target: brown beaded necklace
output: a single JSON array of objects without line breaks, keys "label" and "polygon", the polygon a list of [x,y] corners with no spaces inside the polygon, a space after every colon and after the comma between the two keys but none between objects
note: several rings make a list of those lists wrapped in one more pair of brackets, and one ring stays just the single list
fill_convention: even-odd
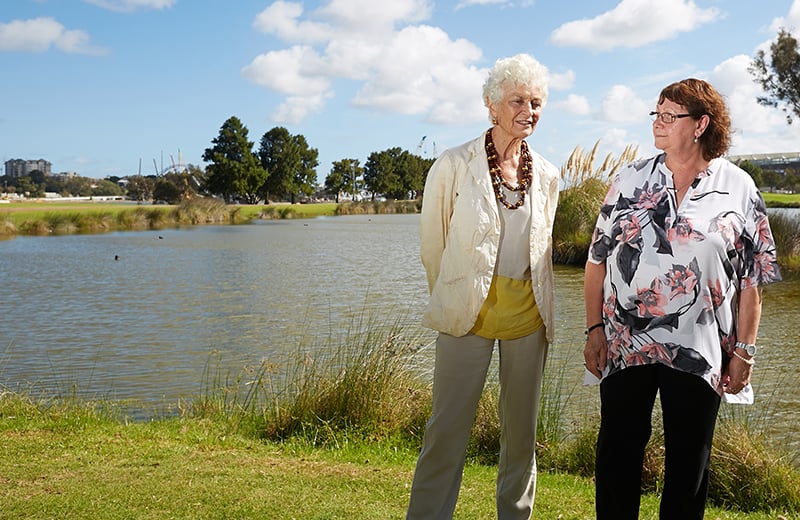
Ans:
[{"label": "brown beaded necklace", "polygon": [[[496,198],[504,206],[510,210],[514,210],[520,208],[524,204],[527,190],[532,181],[532,159],[527,144],[524,140],[521,143],[521,177],[517,186],[510,185],[503,177],[497,151],[493,142],[491,129],[486,132],[485,145],[489,167],[489,172]],[[518,200],[512,204],[507,199],[503,187],[512,192],[518,192]]]}]

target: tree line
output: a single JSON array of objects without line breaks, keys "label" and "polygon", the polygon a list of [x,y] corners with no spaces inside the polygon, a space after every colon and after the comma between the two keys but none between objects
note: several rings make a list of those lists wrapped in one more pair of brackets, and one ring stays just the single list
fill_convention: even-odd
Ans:
[{"label": "tree line", "polygon": [[[230,202],[252,204],[282,201],[295,202],[314,196],[318,191],[317,177],[318,151],[310,146],[304,136],[291,134],[285,127],[274,127],[262,136],[257,151],[248,137],[248,130],[237,117],[233,116],[226,120],[201,158],[209,164],[205,169],[192,165],[183,170],[148,176],[136,175],[125,177],[125,189],[119,185],[122,178],[114,176],[98,181],[78,176],[47,176],[36,170],[23,178],[0,176],[3,192],[24,194],[29,197],[44,197],[45,191],[74,196],[125,196],[138,201],[152,200],[174,203],[196,196],[215,196]],[[383,151],[371,153],[362,167],[359,159],[345,158],[334,162],[324,181],[322,192],[338,202],[343,194],[354,200],[365,196],[373,199],[378,196],[396,199],[415,198],[423,189],[426,175],[433,161],[411,153],[397,146]],[[778,108],[786,114],[787,124],[792,124],[794,117],[800,117],[800,52],[797,39],[786,29],[781,29],[768,51],[759,49],[750,64],[749,71],[764,93],[756,99],[761,105]],[[763,171],[754,164],[739,165],[749,172],[759,186],[800,191],[800,177],[797,171],[788,171],[782,176],[774,172]]]},{"label": "tree line", "polygon": [[[251,204],[274,201],[296,202],[302,198],[314,196],[318,189],[316,168],[318,164],[318,150],[310,146],[303,135],[293,135],[285,127],[274,127],[262,136],[257,151],[248,137],[248,130],[237,117],[231,116],[221,127],[218,136],[212,140],[212,146],[204,150],[203,159],[207,162],[205,186],[208,192],[222,197],[227,202],[240,202]],[[324,182],[323,192],[338,201],[342,193],[356,199],[366,193],[371,199],[380,196],[396,199],[414,198],[423,188],[426,173],[433,161],[395,147],[379,152],[372,152],[362,168],[359,159],[345,158],[334,162]]]},{"label": "tree line", "polygon": [[183,171],[171,171],[161,175],[133,175],[122,178],[114,176],[98,181],[82,177],[47,176],[37,170],[22,178],[0,177],[6,192],[23,194],[28,197],[44,197],[47,191],[66,196],[125,196],[136,201],[154,201],[172,204],[198,196],[218,197],[229,203],[254,204],[276,202],[296,202],[324,194],[339,202],[342,195],[352,200],[381,197],[396,199],[415,198],[423,189],[426,175],[433,161],[396,147],[370,154],[363,167],[358,159],[346,158],[334,162],[321,187],[317,182],[318,150],[310,146],[303,135],[293,135],[284,127],[274,127],[261,137],[257,150],[248,137],[248,130],[234,115],[226,120],[201,158],[208,163],[205,169],[189,164]]}]

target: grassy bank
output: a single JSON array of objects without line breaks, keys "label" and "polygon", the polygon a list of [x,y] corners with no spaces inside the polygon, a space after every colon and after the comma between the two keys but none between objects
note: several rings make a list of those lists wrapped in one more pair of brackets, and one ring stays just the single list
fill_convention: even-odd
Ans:
[{"label": "grassy bank", "polygon": [[[214,519],[231,518],[383,520],[403,518],[417,450],[386,441],[371,443],[349,443],[344,438],[338,449],[314,448],[304,441],[266,442],[230,432],[225,425],[202,419],[174,419],[144,423],[129,423],[77,406],[41,408],[7,395],[0,398],[0,441],[4,450],[0,458],[0,518],[51,519]],[[544,473],[539,476],[534,518],[572,520],[593,519],[593,489],[590,479],[565,474]],[[456,519],[485,519],[494,517],[495,468],[470,462],[466,468]],[[745,513],[710,507],[705,518],[732,520],[773,520],[793,517],[779,511]],[[644,496],[640,519],[657,519],[657,495]]]},{"label": "grassy bank", "polygon": [[[210,360],[202,395],[174,406],[178,413],[144,422],[128,421],[122,408],[112,402],[84,402],[70,397],[41,399],[0,390],[0,518],[259,518],[402,519],[425,421],[430,410],[430,386],[418,371],[425,351],[420,334],[398,322],[378,323],[372,318],[357,317],[345,336],[318,350],[300,344],[294,352],[235,374],[218,370]],[[800,517],[800,474],[795,465],[797,455],[779,451],[736,417],[723,413],[712,456],[711,498],[706,518],[763,520]],[[593,517],[592,473],[597,416],[568,417],[562,412],[567,396],[560,367],[550,366],[546,374],[538,447],[540,473],[535,518],[588,519]],[[456,517],[467,519],[493,518],[498,433],[496,385],[490,383],[481,402],[468,452],[469,458]],[[645,494],[640,519],[656,518],[663,463],[660,438],[655,436],[648,450],[644,476]]]}]

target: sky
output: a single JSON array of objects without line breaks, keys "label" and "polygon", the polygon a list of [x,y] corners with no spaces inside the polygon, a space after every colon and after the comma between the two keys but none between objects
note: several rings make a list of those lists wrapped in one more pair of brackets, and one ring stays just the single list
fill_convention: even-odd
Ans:
[{"label": "sky", "polygon": [[560,168],[577,146],[589,150],[599,141],[598,167],[607,153],[618,157],[627,145],[637,146],[641,156],[654,154],[649,112],[653,110],[662,87],[691,76],[709,81],[727,98],[733,125],[732,155],[800,151],[800,120],[789,126],[782,111],[757,104],[760,89],[746,69],[759,49],[767,50],[782,27],[800,38],[800,0],[415,0],[261,0],[3,0],[0,12],[0,159],[44,159],[52,163],[52,172],[71,172],[91,178],[161,173],[174,163],[206,166],[201,157],[228,118],[237,116],[248,130],[256,152],[262,135],[278,125],[304,137],[319,152],[318,183],[323,183],[334,161],[347,158],[365,163],[370,153],[398,147],[429,158],[475,137],[491,125],[480,93],[489,68],[500,58],[527,52],[549,70],[549,96],[536,132],[527,140],[532,147]]}]

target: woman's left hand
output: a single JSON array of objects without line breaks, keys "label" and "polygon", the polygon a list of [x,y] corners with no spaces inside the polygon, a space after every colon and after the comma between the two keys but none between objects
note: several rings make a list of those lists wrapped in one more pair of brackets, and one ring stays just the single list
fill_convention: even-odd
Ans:
[{"label": "woman's left hand", "polygon": [[727,366],[723,371],[722,378],[722,383],[726,393],[733,394],[739,393],[743,388],[749,384],[752,373],[752,365],[737,357],[733,356]]}]

